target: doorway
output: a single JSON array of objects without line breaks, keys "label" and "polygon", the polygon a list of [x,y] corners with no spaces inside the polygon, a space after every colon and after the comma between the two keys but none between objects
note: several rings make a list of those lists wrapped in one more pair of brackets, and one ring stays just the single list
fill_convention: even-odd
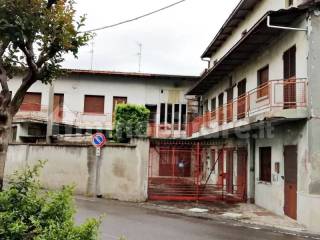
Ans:
[{"label": "doorway", "polygon": [[284,109],[289,109],[296,108],[296,46],[293,46],[283,54],[283,61],[284,67],[283,65],[284,76],[283,97],[284,105]]},{"label": "doorway", "polygon": [[297,146],[295,145],[291,145],[289,146],[284,146],[284,178],[285,176],[284,197],[285,198],[284,209],[285,215],[293,219],[297,219],[297,173],[298,175],[297,166]]},{"label": "doorway", "polygon": [[64,95],[62,94],[54,94],[54,107],[53,105],[54,121],[57,122],[61,122],[63,118],[63,113],[64,99]]}]

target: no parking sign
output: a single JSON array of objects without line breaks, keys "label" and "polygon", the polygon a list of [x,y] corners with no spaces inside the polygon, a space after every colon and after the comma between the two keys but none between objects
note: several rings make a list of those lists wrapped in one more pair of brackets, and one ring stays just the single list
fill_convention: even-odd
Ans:
[{"label": "no parking sign", "polygon": [[105,145],[106,141],[107,141],[104,135],[105,134],[99,133],[97,133],[93,135],[92,138],[92,143],[95,147],[100,148]]},{"label": "no parking sign", "polygon": [[96,155],[99,156],[101,155],[101,147],[104,146],[107,141],[106,136],[105,138],[104,134],[100,133],[97,133],[92,136],[92,143],[96,148]]}]

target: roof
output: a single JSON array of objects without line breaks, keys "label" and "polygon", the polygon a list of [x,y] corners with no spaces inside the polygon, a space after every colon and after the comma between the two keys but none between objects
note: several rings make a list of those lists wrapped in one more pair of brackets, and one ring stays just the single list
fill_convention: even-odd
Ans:
[{"label": "roof", "polygon": [[212,54],[217,51],[232,33],[238,26],[240,22],[242,22],[246,17],[253,9],[256,4],[262,0],[241,0],[237,6],[233,11],[221,28],[205,51],[202,55],[201,57],[203,58],[207,58],[211,57]]},{"label": "roof", "polygon": [[127,72],[107,71],[94,70],[74,69],[65,69],[63,70],[70,74],[89,75],[109,76],[114,77],[137,78],[159,79],[166,80],[164,79],[171,80],[183,80],[196,81],[200,79],[200,76],[177,75],[161,74],[140,73],[134,72]]},{"label": "roof", "polygon": [[187,95],[201,95],[204,93],[220,80],[227,76],[237,67],[241,65],[264,47],[265,48],[271,41],[273,39],[280,35],[284,31],[280,29],[270,28],[267,25],[267,17],[271,15],[271,24],[275,25],[288,26],[307,11],[305,9],[291,8],[287,10],[271,11],[267,13],[249,30],[247,34],[234,45],[210,70],[206,71],[198,82],[188,91]]}]

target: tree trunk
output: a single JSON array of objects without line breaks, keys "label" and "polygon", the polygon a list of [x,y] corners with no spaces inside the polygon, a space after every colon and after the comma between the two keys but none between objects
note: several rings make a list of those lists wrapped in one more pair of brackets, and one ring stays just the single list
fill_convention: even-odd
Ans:
[{"label": "tree trunk", "polygon": [[10,140],[11,140],[12,117],[10,113],[4,112],[0,112],[0,190],[1,192],[3,188],[4,176],[5,165],[7,156],[8,145]]}]

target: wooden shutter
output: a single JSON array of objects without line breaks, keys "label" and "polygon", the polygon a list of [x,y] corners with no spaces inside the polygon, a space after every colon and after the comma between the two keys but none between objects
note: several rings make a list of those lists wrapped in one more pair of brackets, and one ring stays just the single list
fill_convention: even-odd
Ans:
[{"label": "wooden shutter", "polygon": [[227,122],[231,122],[233,119],[233,88],[231,88],[227,90]]},{"label": "wooden shutter", "polygon": [[20,108],[21,111],[41,111],[41,93],[34,93],[28,92],[30,93],[26,93],[25,98],[24,96],[23,102]]},{"label": "wooden shutter", "polygon": [[291,108],[295,108],[296,106],[296,85],[295,81],[296,73],[296,46],[293,46],[283,54],[283,58],[284,84],[284,94],[283,92],[284,98],[284,108],[286,109]]},{"label": "wooden shutter", "polygon": [[218,112],[219,110],[218,121],[219,125],[222,125],[224,121],[224,111],[223,107],[224,93],[221,93],[218,97],[218,102],[219,108]]},{"label": "wooden shutter", "polygon": [[268,90],[269,72],[269,66],[266,66],[258,71],[258,88],[257,97],[259,98],[263,97],[268,96],[269,92]]},{"label": "wooden shutter", "polygon": [[246,113],[246,78],[238,83],[238,98],[237,109],[238,107],[237,115],[238,119],[241,119],[245,117]]},{"label": "wooden shutter", "polygon": [[271,147],[263,147],[261,148],[260,149],[260,180],[263,181],[267,182],[271,182]]},{"label": "wooden shutter", "polygon": [[85,96],[84,111],[86,113],[103,114],[104,114],[104,100],[105,100],[104,96],[97,96],[87,95]]}]

